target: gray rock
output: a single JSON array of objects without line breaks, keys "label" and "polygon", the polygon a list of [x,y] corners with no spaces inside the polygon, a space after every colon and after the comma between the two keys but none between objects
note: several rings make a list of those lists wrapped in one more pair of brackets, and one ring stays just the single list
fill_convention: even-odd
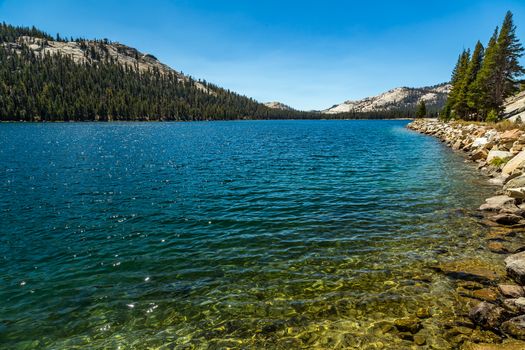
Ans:
[{"label": "gray rock", "polygon": [[523,175],[523,173],[519,171],[516,171],[511,174],[507,176],[504,174],[502,174],[502,176],[506,176],[506,178],[504,182],[504,184],[508,183],[509,181],[522,175]]},{"label": "gray rock", "polygon": [[520,314],[525,312],[525,299],[524,297],[520,297],[518,298],[508,299],[504,300],[504,306],[508,309],[515,313],[520,313]]},{"label": "gray rock", "polygon": [[500,142],[507,143],[512,143],[516,141],[521,137],[523,132],[516,128],[517,129],[508,130],[504,132],[499,135],[500,141]]},{"label": "gray rock", "polygon": [[485,149],[481,148],[483,149],[478,149],[472,152],[471,157],[471,159],[476,161],[479,160],[483,160],[487,158],[488,153]]},{"label": "gray rock", "polygon": [[459,139],[453,144],[452,148],[455,150],[458,150],[464,146],[464,145],[461,139]]},{"label": "gray rock", "polygon": [[520,253],[514,254],[510,256],[505,259],[506,270],[508,275],[515,280],[518,284],[525,285],[525,252]]},{"label": "gray rock", "polygon": [[492,197],[486,199],[486,203],[482,205],[479,209],[483,211],[499,211],[505,208],[512,208],[516,207],[516,201],[514,198],[504,195],[501,195]]},{"label": "gray rock", "polygon": [[472,145],[472,147],[478,147],[486,145],[489,141],[487,137],[480,137],[475,139]]},{"label": "gray rock", "polygon": [[509,188],[506,190],[506,194],[510,197],[518,199],[525,199],[525,187],[520,187],[516,188]]},{"label": "gray rock", "polygon": [[525,315],[521,315],[510,319],[502,324],[501,329],[503,332],[513,337],[521,340],[525,340]]},{"label": "gray rock", "polygon": [[506,213],[502,213],[491,217],[490,220],[502,225],[513,225],[518,224],[522,219],[523,221],[523,217],[513,214]]},{"label": "gray rock", "polygon": [[487,166],[487,165],[486,161],[480,161],[478,165],[478,169],[481,169]]},{"label": "gray rock", "polygon": [[475,307],[470,311],[469,316],[475,323],[485,328],[491,329],[496,328],[503,322],[508,314],[506,310],[493,304],[486,302],[481,302]]},{"label": "gray rock", "polygon": [[510,174],[515,170],[520,167],[522,167],[525,163],[525,151],[522,151],[515,156],[503,167],[502,172],[504,174]]},{"label": "gray rock", "polygon": [[497,175],[493,178],[489,179],[489,183],[490,183],[494,185],[503,186],[505,182],[507,176]]},{"label": "gray rock", "polygon": [[525,214],[525,210],[516,206],[515,207],[509,208],[505,208],[500,211],[500,214],[513,214],[519,216],[523,218]]},{"label": "gray rock", "polygon": [[498,132],[495,130],[494,129],[487,131],[484,135],[488,140],[488,142],[490,142],[494,140],[498,135]]},{"label": "gray rock", "polygon": [[510,180],[505,184],[504,189],[515,188],[525,187],[525,175],[521,175]]}]

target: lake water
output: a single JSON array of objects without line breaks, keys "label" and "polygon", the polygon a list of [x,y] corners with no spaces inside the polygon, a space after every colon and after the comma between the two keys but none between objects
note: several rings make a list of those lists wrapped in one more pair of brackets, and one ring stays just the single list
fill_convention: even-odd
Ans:
[{"label": "lake water", "polygon": [[313,348],[402,349],[412,344],[385,330],[384,323],[413,313],[420,307],[429,307],[435,316],[424,321],[428,346],[445,346],[438,320],[453,317],[457,301],[450,281],[430,269],[437,259],[477,254],[481,228],[469,214],[493,191],[469,163],[433,138],[404,129],[408,121],[245,121],[237,122],[145,123],[0,124],[0,348],[11,349],[146,349],[265,348],[272,349]]}]

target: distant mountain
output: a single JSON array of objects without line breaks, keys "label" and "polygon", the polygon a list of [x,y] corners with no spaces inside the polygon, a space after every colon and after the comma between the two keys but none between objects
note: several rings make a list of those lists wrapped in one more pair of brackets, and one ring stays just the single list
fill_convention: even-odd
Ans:
[{"label": "distant mountain", "polygon": [[296,110],[291,107],[280,102],[277,102],[273,101],[275,102],[270,102],[264,103],[265,106],[270,108],[274,109],[290,111]]},{"label": "distant mountain", "polygon": [[444,105],[451,88],[451,85],[446,83],[428,87],[416,88],[401,87],[390,90],[377,96],[365,98],[361,100],[353,101],[349,100],[321,112],[326,114],[349,113],[363,113],[386,112],[398,111],[403,110],[412,111],[416,109],[418,103],[421,101],[425,102],[428,110],[435,111],[441,109]]}]

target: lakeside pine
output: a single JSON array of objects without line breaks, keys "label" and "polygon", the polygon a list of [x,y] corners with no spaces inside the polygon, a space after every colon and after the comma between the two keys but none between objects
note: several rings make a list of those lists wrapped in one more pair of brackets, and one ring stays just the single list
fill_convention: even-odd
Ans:
[{"label": "lakeside pine", "polygon": [[472,55],[469,48],[461,53],[453,70],[451,80],[452,88],[446,105],[441,113],[442,119],[449,119],[453,118],[474,121],[496,121],[502,113],[505,99],[515,94],[520,88],[520,77],[525,73],[525,69],[520,65],[519,60],[523,55],[524,49],[516,35],[516,27],[513,20],[513,14],[508,10],[500,30],[498,26],[489,41],[486,50],[478,40]]},{"label": "lakeside pine", "polygon": [[421,100],[418,105],[418,108],[416,113],[416,117],[418,118],[422,118],[426,116],[427,116],[427,110],[425,102],[422,100]]}]

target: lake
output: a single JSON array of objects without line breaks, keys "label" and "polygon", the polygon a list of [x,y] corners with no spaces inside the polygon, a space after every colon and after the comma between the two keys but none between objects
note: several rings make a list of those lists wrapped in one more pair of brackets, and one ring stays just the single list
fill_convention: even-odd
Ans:
[{"label": "lake", "polygon": [[431,269],[435,261],[477,254],[482,242],[478,240],[483,230],[471,213],[494,191],[474,167],[435,139],[405,129],[406,121],[241,121],[235,122],[133,123],[0,124],[0,349],[142,348],[177,349],[232,348],[323,348],[402,349],[411,345],[388,330],[388,322],[415,313],[418,308],[429,308],[434,316],[424,321],[428,345],[446,346],[439,321],[452,317],[458,304],[451,281]]}]

